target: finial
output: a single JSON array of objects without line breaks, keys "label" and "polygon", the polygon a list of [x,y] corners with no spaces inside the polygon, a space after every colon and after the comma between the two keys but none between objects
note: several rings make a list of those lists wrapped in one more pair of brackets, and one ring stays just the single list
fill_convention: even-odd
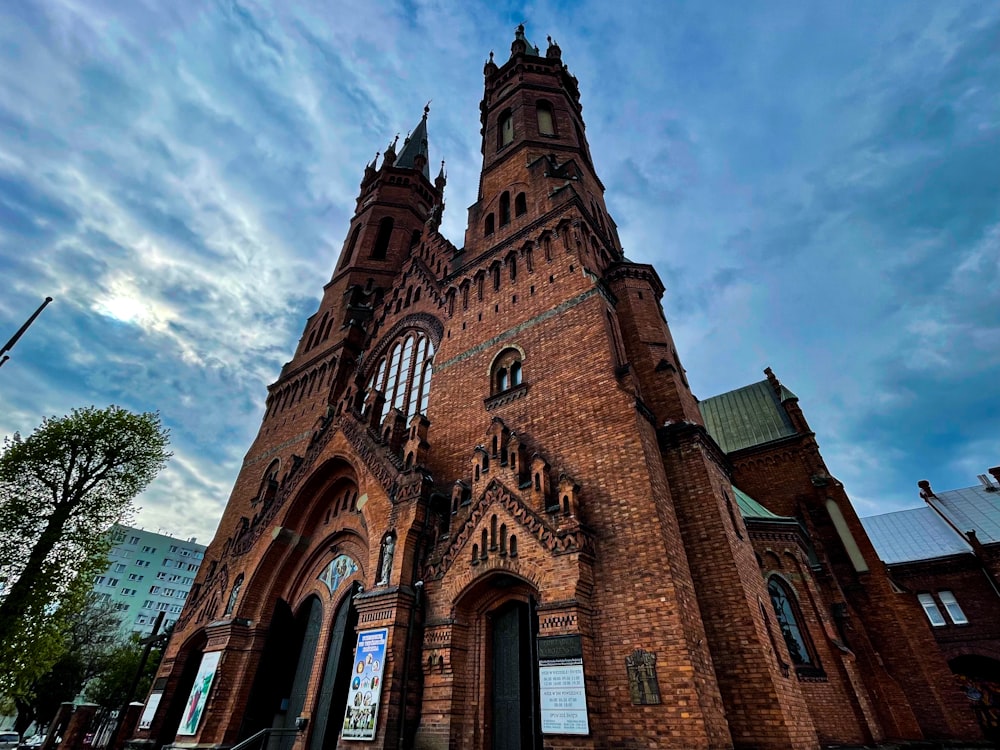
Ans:
[{"label": "finial", "polygon": [[399,133],[398,132],[395,136],[393,143],[393,149],[395,149],[395,147],[398,142],[399,137]]},{"label": "finial", "polygon": [[430,109],[430,104],[432,100],[428,100],[424,108],[424,113],[423,118],[426,119],[429,113]]},{"label": "finial", "polygon": [[492,49],[489,54],[489,62],[491,62],[491,64],[494,60],[494,52]]},{"label": "finial", "polygon": [[553,42],[551,35],[549,35],[548,34],[547,39],[548,42],[550,46],[551,44],[552,46]]}]

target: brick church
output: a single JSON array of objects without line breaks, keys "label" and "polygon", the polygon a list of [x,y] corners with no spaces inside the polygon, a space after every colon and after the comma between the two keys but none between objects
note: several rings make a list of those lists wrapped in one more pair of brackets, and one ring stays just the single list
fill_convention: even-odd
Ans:
[{"label": "brick church", "polygon": [[654,268],[625,258],[587,141],[578,85],[555,42],[536,48],[519,26],[507,61],[487,61],[481,112],[483,170],[461,248],[439,234],[446,176],[430,168],[427,110],[409,137],[366,166],[340,258],[291,360],[268,390],[266,412],[164,658],[135,737],[138,744],[219,747],[254,738],[291,750],[357,748],[809,748],[929,739],[976,740],[980,732],[916,602],[892,587],[840,483],[829,474],[796,396],[769,371],[761,382],[701,401],[691,391],[661,305],[665,288]]}]

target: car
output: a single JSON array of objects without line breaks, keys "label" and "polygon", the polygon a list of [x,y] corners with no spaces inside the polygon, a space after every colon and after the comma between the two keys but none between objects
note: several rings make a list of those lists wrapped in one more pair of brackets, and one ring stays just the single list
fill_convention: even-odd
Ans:
[{"label": "car", "polygon": [[18,733],[10,731],[0,732],[0,750],[17,750],[20,741],[20,737]]}]

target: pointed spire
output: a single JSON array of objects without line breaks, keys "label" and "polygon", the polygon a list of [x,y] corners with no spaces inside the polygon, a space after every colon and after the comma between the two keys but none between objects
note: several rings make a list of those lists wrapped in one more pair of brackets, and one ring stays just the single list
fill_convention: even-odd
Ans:
[{"label": "pointed spire", "polygon": [[552,37],[547,36],[548,46],[546,53],[547,58],[561,60],[561,49]]},{"label": "pointed spire", "polygon": [[395,148],[400,134],[397,133],[393,141],[388,145],[384,154],[383,167],[387,166],[391,167],[397,162],[397,156]]},{"label": "pointed spire", "polygon": [[378,151],[372,161],[366,165],[362,182],[362,186],[371,179],[373,178],[376,173],[378,159],[380,155]]},{"label": "pointed spire", "polygon": [[446,184],[447,177],[445,171],[445,161],[442,159],[440,171],[435,180],[435,186],[439,191],[443,191]]},{"label": "pointed spire", "polygon": [[421,171],[430,182],[430,177],[428,165],[428,150],[427,119],[429,111],[429,102],[425,106],[422,119],[405,142],[396,162],[397,168],[407,168]]},{"label": "pointed spire", "polygon": [[539,56],[540,52],[538,48],[530,43],[525,34],[524,24],[520,23],[515,32],[515,39],[512,43],[511,48],[511,53],[512,57],[521,54],[527,54]]}]

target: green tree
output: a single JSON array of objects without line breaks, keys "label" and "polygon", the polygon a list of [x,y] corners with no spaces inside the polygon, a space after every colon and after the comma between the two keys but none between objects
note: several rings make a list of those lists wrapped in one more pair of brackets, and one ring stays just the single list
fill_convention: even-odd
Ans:
[{"label": "green tree", "polygon": [[0,604],[0,695],[30,697],[40,678],[52,668],[68,648],[66,633],[74,616],[85,607],[94,574],[105,568],[111,541],[106,532],[113,523],[130,520],[133,499],[149,484],[169,458],[167,433],[157,413],[136,414],[112,405],[104,410],[93,407],[77,409],[64,418],[48,418],[26,439],[17,434],[5,441],[0,459],[0,539],[0,581],[5,582],[6,594]]},{"label": "green tree", "polygon": [[99,600],[94,593],[89,593],[84,607],[79,608],[72,602],[73,613],[55,619],[66,624],[58,648],[60,655],[50,668],[30,685],[30,689],[18,691],[11,698],[12,707],[18,712],[14,729],[22,734],[34,721],[45,727],[54,716],[61,703],[72,700],[89,680],[113,668],[117,650],[127,642],[120,629],[120,617],[110,603]]},{"label": "green tree", "polygon": [[[137,635],[127,641],[121,644],[108,654],[105,667],[87,684],[85,696],[88,701],[108,708],[118,708],[136,699],[142,700],[149,691],[162,657],[162,647],[151,649],[143,665],[145,647]],[[141,666],[142,672],[136,677]]]}]

